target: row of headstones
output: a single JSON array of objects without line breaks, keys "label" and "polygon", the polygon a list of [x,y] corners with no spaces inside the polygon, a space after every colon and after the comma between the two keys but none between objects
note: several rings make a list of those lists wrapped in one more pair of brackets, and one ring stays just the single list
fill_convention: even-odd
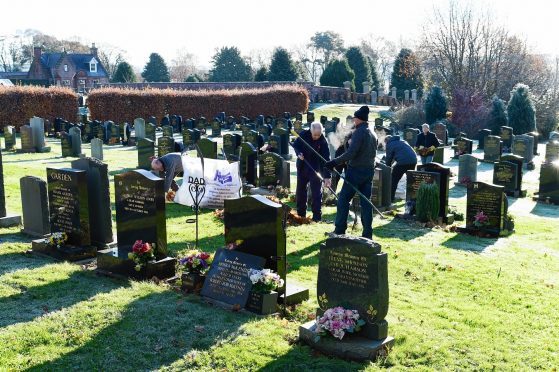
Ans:
[{"label": "row of headstones", "polygon": [[[29,125],[24,125],[20,128],[21,146],[20,152],[26,153],[45,152],[49,152],[50,148],[45,145],[45,128],[44,120],[38,117],[34,117],[30,119]],[[16,145],[16,129],[12,126],[7,126],[4,128],[5,150],[14,150]]]}]

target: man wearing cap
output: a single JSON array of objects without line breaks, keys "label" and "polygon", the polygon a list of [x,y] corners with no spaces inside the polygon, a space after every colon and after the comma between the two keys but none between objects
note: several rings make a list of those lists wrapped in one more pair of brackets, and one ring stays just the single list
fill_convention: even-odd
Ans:
[{"label": "man wearing cap", "polygon": [[338,197],[334,234],[345,234],[347,227],[347,220],[349,212],[350,203],[356,192],[349,184],[351,184],[361,192],[368,200],[360,199],[361,211],[361,218],[363,226],[363,231],[362,236],[366,238],[372,239],[372,207],[370,203],[377,145],[377,139],[374,133],[370,131],[368,122],[369,106],[363,106],[354,113],[353,121],[356,126],[350,138],[348,149],[341,155],[330,161],[326,162],[325,166],[330,169],[347,161],[347,166],[345,174],[345,181]]},{"label": "man wearing cap", "polygon": [[323,166],[324,162],[312,151],[301,142],[304,141],[326,160],[330,159],[328,144],[323,134],[323,125],[319,122],[314,122],[310,124],[310,129],[302,131],[299,137],[293,142],[293,146],[298,158],[296,163],[297,173],[297,185],[296,192],[297,214],[302,217],[306,217],[307,203],[307,185],[310,185],[312,197],[312,205],[313,221],[318,222],[321,220],[321,211],[322,189],[320,174],[324,181],[325,187],[330,187],[331,183],[330,180],[331,175],[330,171]]}]

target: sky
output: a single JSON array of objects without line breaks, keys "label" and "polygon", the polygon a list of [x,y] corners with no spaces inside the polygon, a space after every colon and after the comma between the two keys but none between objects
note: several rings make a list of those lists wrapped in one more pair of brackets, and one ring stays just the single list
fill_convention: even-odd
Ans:
[{"label": "sky", "polygon": [[[347,46],[356,44],[367,35],[386,38],[402,46],[411,47],[421,34],[422,25],[432,14],[434,8],[446,8],[449,0],[355,0],[317,1],[293,0],[267,1],[263,0],[215,1],[164,0],[140,2],[105,0],[74,2],[55,0],[26,0],[1,5],[0,35],[10,35],[26,29],[35,29],[58,38],[79,38],[82,42],[114,45],[126,51],[126,58],[136,69],[141,69],[147,61],[150,53],[157,52],[170,62],[181,48],[196,55],[198,64],[207,68],[216,48],[223,46],[237,46],[245,56],[253,50],[270,49],[279,46],[290,48],[308,43],[314,32],[331,30],[341,34]],[[476,8],[490,8],[496,23],[504,24],[510,31],[526,39],[536,51],[554,56],[559,55],[559,2],[552,0],[519,1],[515,0],[456,0],[460,3],[470,3]]]}]

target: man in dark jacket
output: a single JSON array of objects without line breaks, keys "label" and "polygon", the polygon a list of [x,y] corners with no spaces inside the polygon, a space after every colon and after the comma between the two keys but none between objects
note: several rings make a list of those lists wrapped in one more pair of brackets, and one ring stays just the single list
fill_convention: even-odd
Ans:
[{"label": "man in dark jacket", "polygon": [[[183,173],[183,168],[182,164],[181,153],[177,152],[172,153],[159,157],[153,157],[152,159],[151,166],[152,170],[159,172],[164,174],[164,190],[166,194],[170,188],[175,192],[179,189],[178,185],[174,180],[175,177],[181,173]],[[172,193],[167,195],[167,200],[171,200]]]},{"label": "man in dark jacket", "polygon": [[369,110],[368,106],[363,106],[355,112],[353,120],[355,125],[355,129],[351,136],[348,149],[341,155],[326,163],[326,167],[330,169],[347,161],[347,168],[345,174],[345,181],[338,197],[337,210],[335,222],[335,234],[345,234],[347,227],[347,220],[349,212],[350,203],[356,192],[349,184],[350,183],[358,189],[368,200],[360,199],[361,211],[361,218],[363,226],[363,231],[362,236],[367,238],[372,239],[372,207],[370,201],[375,162],[377,143],[377,137],[369,130],[368,118]]},{"label": "man in dark jacket", "polygon": [[296,167],[297,169],[297,183],[296,192],[297,212],[299,216],[306,217],[307,201],[307,185],[310,185],[312,197],[312,203],[313,221],[317,222],[321,220],[322,182],[318,175],[319,171],[324,181],[326,187],[330,187],[330,179],[331,175],[329,170],[325,168],[322,160],[301,141],[304,141],[309,145],[326,160],[330,160],[328,144],[323,134],[323,125],[317,121],[310,124],[310,129],[302,131],[293,144],[297,157]]},{"label": "man in dark jacket", "polygon": [[399,181],[408,170],[414,170],[417,163],[417,155],[409,144],[405,141],[401,140],[399,136],[387,136],[385,140],[386,142],[385,149],[386,147],[386,164],[390,167],[395,160],[396,164],[392,168],[392,180],[391,199],[394,203],[396,189]]},{"label": "man in dark jacket", "polygon": [[416,151],[420,154],[422,164],[426,164],[432,162],[434,152],[436,147],[440,147],[440,142],[434,133],[430,132],[429,124],[422,124],[422,132],[417,136],[416,147],[415,145]]}]

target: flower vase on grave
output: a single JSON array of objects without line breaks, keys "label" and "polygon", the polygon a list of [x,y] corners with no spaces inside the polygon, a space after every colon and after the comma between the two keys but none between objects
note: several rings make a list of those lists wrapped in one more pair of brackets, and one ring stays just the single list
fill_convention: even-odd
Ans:
[{"label": "flower vase on grave", "polygon": [[202,289],[206,276],[199,273],[192,273],[188,272],[182,274],[181,277],[182,284],[181,289],[186,292],[191,292],[198,293]]},{"label": "flower vase on grave", "polygon": [[255,291],[251,291],[249,295],[248,300],[246,305],[246,309],[257,314],[263,315],[267,315],[272,314],[277,312],[278,292],[274,291],[267,293],[260,293]]}]

